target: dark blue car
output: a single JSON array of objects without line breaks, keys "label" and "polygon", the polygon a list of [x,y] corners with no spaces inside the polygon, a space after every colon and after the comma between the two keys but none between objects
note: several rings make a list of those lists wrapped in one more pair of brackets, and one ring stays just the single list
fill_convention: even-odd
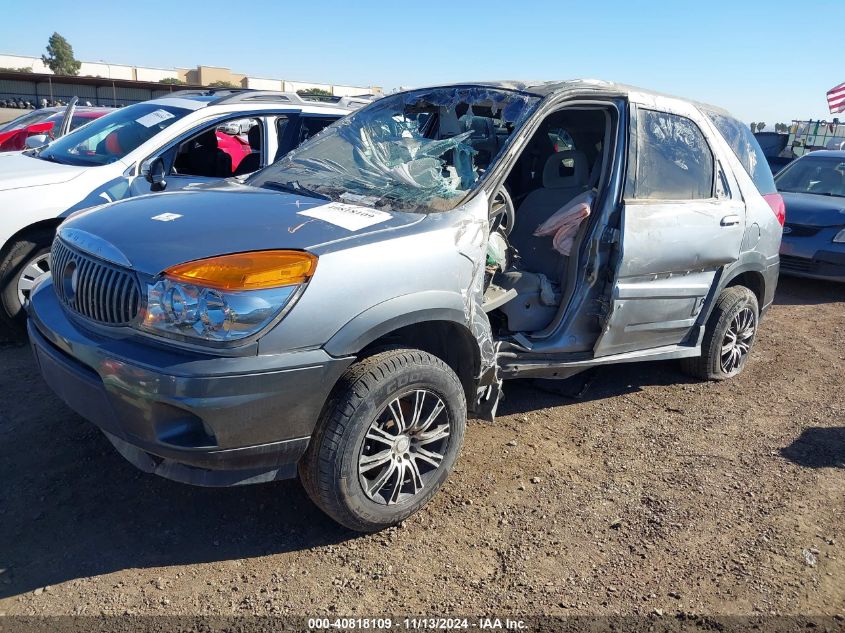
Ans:
[{"label": "dark blue car", "polygon": [[845,151],[822,151],[813,152],[796,160],[777,175],[775,182],[786,204],[786,220],[780,252],[781,272],[786,274],[845,282]]}]

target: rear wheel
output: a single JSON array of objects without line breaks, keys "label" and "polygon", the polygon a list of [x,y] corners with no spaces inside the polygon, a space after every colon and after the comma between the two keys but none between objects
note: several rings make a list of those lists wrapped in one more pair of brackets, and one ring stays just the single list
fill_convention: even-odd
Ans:
[{"label": "rear wheel", "polygon": [[324,512],[343,525],[357,531],[375,531],[397,524],[424,506],[445,481],[460,451],[466,424],[466,405],[463,387],[454,372],[438,358],[419,350],[391,350],[369,357],[350,367],[338,383],[325,409],[308,449],[299,466],[300,477],[309,496]]},{"label": "rear wheel", "polygon": [[0,256],[0,324],[2,324],[4,334],[13,338],[23,338],[25,330],[26,315],[23,306],[29,299],[31,290],[38,278],[50,270],[50,248],[54,234],[53,230],[42,230],[25,234],[9,245]]},{"label": "rear wheel", "polygon": [[759,318],[759,309],[756,297],[752,291],[742,286],[733,286],[723,290],[718,298],[708,321],[702,345],[702,353],[700,357],[682,359],[682,369],[691,376],[707,380],[723,380],[739,374],[745,366],[755,339]]}]

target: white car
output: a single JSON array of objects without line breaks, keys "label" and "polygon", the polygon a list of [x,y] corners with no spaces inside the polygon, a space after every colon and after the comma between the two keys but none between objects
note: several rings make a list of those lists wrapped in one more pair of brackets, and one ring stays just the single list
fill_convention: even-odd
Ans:
[{"label": "white car", "polygon": [[49,251],[57,226],[71,213],[113,201],[157,191],[180,189],[190,184],[249,174],[271,163],[336,120],[370,100],[354,98],[314,101],[293,93],[247,90],[181,91],[168,96],[119,109],[40,149],[0,155],[0,325],[6,334],[21,334],[25,318],[22,308],[36,279],[50,269]]}]

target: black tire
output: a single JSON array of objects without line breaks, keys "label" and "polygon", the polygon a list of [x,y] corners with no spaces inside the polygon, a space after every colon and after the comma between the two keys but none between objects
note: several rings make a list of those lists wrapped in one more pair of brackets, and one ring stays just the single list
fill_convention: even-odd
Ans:
[{"label": "black tire", "polygon": [[53,230],[42,229],[30,232],[18,237],[7,245],[0,254],[0,327],[2,327],[2,335],[14,339],[20,340],[25,339],[26,314],[18,296],[18,280],[27,263],[36,257],[50,252],[51,244],[55,234]]},{"label": "black tire", "polygon": [[[459,454],[466,426],[466,403],[463,387],[454,372],[439,358],[419,350],[400,349],[381,352],[352,365],[338,381],[324,409],[306,453],[298,466],[303,486],[314,503],[337,522],[355,531],[374,532],[399,523],[424,506],[446,480]],[[438,422],[437,430],[447,423],[449,432],[442,449],[442,461],[424,474],[417,456],[413,458],[415,476],[402,460],[420,448],[398,448],[404,455],[395,455],[399,441],[392,446],[387,442],[373,441],[371,425],[391,425],[396,418],[387,414],[387,407],[402,397],[415,397],[416,390],[426,390],[431,413],[414,414],[415,418],[427,416]],[[377,452],[374,445],[391,455],[381,474],[394,467],[399,485],[392,488],[398,497],[407,497],[390,504],[375,499],[365,491],[362,479],[367,475],[359,473],[359,461],[368,453]],[[412,494],[401,491],[418,488],[416,476],[426,478],[420,489]],[[432,415],[438,399],[444,406],[437,415]],[[409,411],[401,406],[408,401],[398,403],[404,413]],[[391,489],[389,481],[381,490]],[[399,439],[401,429],[394,425]]]},{"label": "black tire", "polygon": [[[759,308],[757,298],[751,290],[742,286],[733,286],[725,289],[720,293],[706,326],[701,356],[681,360],[682,370],[690,376],[706,380],[724,380],[740,373],[745,365],[756,337],[759,320]],[[748,345],[735,367],[724,368],[722,350],[729,329],[741,313],[747,316],[746,309],[753,314],[753,329],[749,338],[743,340],[743,345]]]}]

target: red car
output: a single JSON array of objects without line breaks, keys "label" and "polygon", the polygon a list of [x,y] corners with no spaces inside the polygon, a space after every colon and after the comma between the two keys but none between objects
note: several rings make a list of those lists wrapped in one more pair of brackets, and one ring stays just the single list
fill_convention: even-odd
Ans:
[{"label": "red car", "polygon": [[[20,117],[0,126],[0,152],[11,151],[19,151],[26,148],[26,139],[34,135],[43,135],[47,136],[45,143],[54,140],[59,132],[66,109],[65,107],[51,107],[28,112]],[[100,107],[76,107],[73,113],[69,130],[73,130],[112,111],[112,108]]]}]

